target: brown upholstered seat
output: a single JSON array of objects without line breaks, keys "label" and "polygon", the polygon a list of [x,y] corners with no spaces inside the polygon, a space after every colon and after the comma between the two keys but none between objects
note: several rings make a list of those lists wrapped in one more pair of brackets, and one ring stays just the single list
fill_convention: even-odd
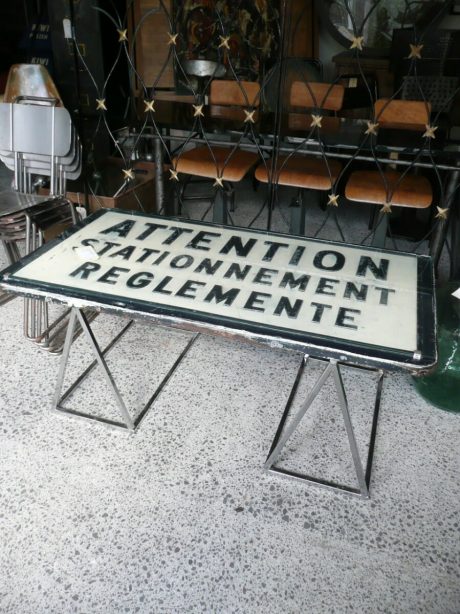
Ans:
[{"label": "brown upholstered seat", "polygon": [[220,80],[215,80],[211,82],[209,98],[212,105],[234,106],[247,107],[259,107],[260,103],[260,87],[257,82]]},{"label": "brown upholstered seat", "polygon": [[[290,232],[304,235],[306,207],[303,196],[303,190],[324,191],[332,190],[343,166],[335,160],[302,155],[296,153],[290,156],[279,156],[275,173],[271,174],[272,159],[267,160],[256,169],[255,176],[259,181],[266,183],[270,181],[275,182],[280,185],[298,188],[297,198],[293,202],[294,206],[290,206]],[[344,94],[344,86],[325,83],[294,81],[291,86],[289,102],[291,106],[297,108],[310,109],[310,113],[289,113],[288,124],[290,129],[308,132],[315,130],[336,131],[340,121],[337,117],[322,117],[322,110],[335,112],[341,108]],[[312,121],[319,114],[320,123],[316,127]],[[314,191],[309,196],[310,202],[314,197]]]},{"label": "brown upholstered seat", "polygon": [[[279,156],[276,176],[270,179],[277,181],[281,185],[296,187],[300,189],[330,190],[335,182],[342,168],[341,164],[334,160],[325,161],[324,159],[302,156],[296,154],[289,157]],[[307,83],[296,81],[292,83],[290,94],[290,102],[292,106],[308,108],[318,107],[322,109],[336,111],[341,108],[344,94],[344,86],[315,82]],[[291,114],[288,121],[290,129],[311,129],[312,115]],[[268,174],[267,167],[271,169],[272,159],[258,166],[255,175],[260,182],[268,182]],[[325,117],[321,121],[333,120],[334,124],[339,122],[338,118],[332,117]]]},{"label": "brown upholstered seat", "polygon": [[[423,209],[429,207],[432,202],[432,190],[430,182],[424,176],[409,174],[389,169],[384,171],[384,179],[379,169],[373,170],[357,171],[351,174],[345,189],[345,195],[350,201],[363,202],[378,205],[391,205],[388,209],[384,208],[375,223],[372,245],[384,247],[388,224],[388,214],[393,206],[416,209]],[[429,103],[421,101],[380,99],[375,102],[374,109],[374,121],[378,127],[406,130],[412,130],[420,132],[420,145],[422,145],[422,135],[428,127],[431,107]]]},{"label": "brown upholstered seat", "polygon": [[[212,178],[220,177],[229,182],[240,182],[246,174],[255,164],[258,158],[257,154],[238,149],[234,151],[232,147],[214,147],[200,146],[185,152],[173,159],[173,165],[176,170],[181,173],[203,177]],[[231,117],[231,110],[235,111],[238,116],[244,117],[244,108],[257,108],[260,103],[260,87],[258,83],[241,81],[213,80],[210,86],[209,100],[211,105],[216,105],[217,116]],[[222,113],[222,106],[227,106],[230,113]]]},{"label": "brown upholstered seat", "polygon": [[220,177],[229,182],[237,182],[241,181],[248,171],[256,164],[258,157],[256,153],[238,149],[234,152],[231,148],[213,147],[212,150],[207,147],[199,147],[188,151],[173,160],[174,166],[179,173],[192,174],[201,177],[213,178]]},{"label": "brown upholstered seat", "polygon": [[340,110],[342,107],[345,89],[342,85],[338,84],[333,85],[328,83],[293,81],[290,92],[290,103],[293,107],[312,108],[320,108],[325,110],[336,111]]},{"label": "brown upholstered seat", "polygon": [[432,190],[430,182],[423,176],[406,175],[402,177],[400,173],[388,169],[384,174],[385,180],[378,171],[357,171],[351,174],[346,186],[345,193],[346,198],[353,201],[383,205],[388,202],[395,206],[415,208],[426,208],[430,206],[432,201]]},{"label": "brown upholstered seat", "polygon": [[375,101],[374,109],[375,119],[381,127],[418,131],[424,132],[428,123],[431,110],[431,106],[429,102],[402,100],[379,99]]},{"label": "brown upholstered seat", "polygon": [[[228,147],[209,147],[205,145],[183,152],[172,160],[173,167],[177,172],[188,175],[222,180],[230,184],[241,181],[258,160],[258,153],[242,150],[229,143]],[[227,119],[241,119],[242,123],[246,117],[245,111],[256,110],[260,104],[260,87],[258,83],[242,81],[215,80],[211,82],[209,98],[210,104],[214,106],[214,114],[211,107],[210,115]],[[224,191],[225,209],[234,210],[234,192],[232,186],[227,184]],[[223,109],[226,105],[228,112]]]},{"label": "brown upholstered seat", "polygon": [[[301,156],[290,156],[292,157],[279,156],[275,177],[270,177],[270,180],[277,181],[280,185],[297,187],[304,189],[311,189],[323,191],[331,189],[341,171],[341,165],[338,161],[330,160],[326,161],[321,158],[317,158]],[[262,163],[257,169],[255,175],[258,180],[265,183],[269,182],[268,178],[271,170],[272,160],[266,161],[266,166]]]}]

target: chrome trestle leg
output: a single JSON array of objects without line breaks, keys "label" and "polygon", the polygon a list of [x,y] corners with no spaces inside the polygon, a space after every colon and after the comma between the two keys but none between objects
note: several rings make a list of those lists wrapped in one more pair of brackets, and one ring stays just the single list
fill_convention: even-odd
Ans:
[{"label": "chrome trestle leg", "polygon": [[[148,410],[159,395],[199,335],[195,334],[189,341],[166,375],[136,417],[132,418],[128,411],[125,403],[106,361],[106,355],[122,337],[133,324],[131,319],[109,344],[102,350],[99,345],[90,326],[90,320],[82,309],[72,308],[62,355],[60,365],[52,409],[59,413],[100,423],[104,426],[118,428],[134,432],[140,424]],[[64,401],[70,397],[97,365],[101,368],[106,381],[118,407],[122,421],[112,420],[99,415],[89,414],[63,406]],[[77,332],[77,324],[79,324],[89,343],[95,359],[66,390],[62,393],[63,384],[70,353],[72,342]]]},{"label": "chrome trestle leg", "polygon": [[0,306],[2,306],[4,305],[13,299],[17,297],[16,295],[12,294],[2,291],[0,291]]},{"label": "chrome trestle leg", "polygon": [[[16,262],[20,257],[19,250],[15,242],[5,241],[1,241],[7,257],[9,264]],[[4,305],[16,297],[16,295],[8,293],[0,289],[0,306]]]},{"label": "chrome trestle leg", "polygon": [[[39,345],[40,348],[57,355],[63,351],[64,339],[70,310],[67,310],[50,323],[49,318],[49,312],[47,303],[41,299],[34,299],[24,298],[24,334],[26,338]],[[44,241],[43,234],[33,221],[26,215],[26,253],[29,253],[42,246]],[[84,312],[90,320],[96,318],[97,312],[93,310],[89,309]],[[72,223],[76,223],[76,216],[74,208],[70,206],[70,212]],[[74,337],[81,331],[77,326]]]},{"label": "chrome trestle leg", "polygon": [[[305,401],[291,420],[287,427],[286,424],[292,404],[296,396],[300,380],[309,357],[304,355],[271,447],[264,466],[265,470],[330,489],[336,490],[368,499],[370,486],[372,466],[384,373],[380,370],[378,380],[367,461],[365,470],[361,461],[350,416],[347,398],[338,362],[331,359],[322,373],[312,388]],[[358,489],[302,474],[291,470],[275,466],[285,445],[297,428],[307,411],[326,382],[332,376],[338,396],[355,471],[359,487]]]}]

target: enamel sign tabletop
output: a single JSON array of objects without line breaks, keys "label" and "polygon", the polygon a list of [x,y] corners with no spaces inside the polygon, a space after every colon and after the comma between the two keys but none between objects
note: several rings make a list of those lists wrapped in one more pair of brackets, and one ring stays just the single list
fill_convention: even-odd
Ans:
[{"label": "enamel sign tabletop", "polygon": [[31,293],[35,290],[72,304],[71,297],[149,313],[170,314],[198,321],[282,337],[301,343],[311,343],[362,352],[368,347],[370,355],[379,354],[415,364],[426,365],[435,360],[434,335],[433,281],[431,259],[427,257],[299,237],[113,210],[101,210],[63,236],[5,271],[1,283],[7,289]]}]

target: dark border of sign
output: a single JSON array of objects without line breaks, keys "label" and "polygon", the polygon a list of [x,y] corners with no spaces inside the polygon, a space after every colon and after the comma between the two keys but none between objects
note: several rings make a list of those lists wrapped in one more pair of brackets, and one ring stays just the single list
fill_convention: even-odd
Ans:
[{"label": "dark border of sign", "polygon": [[[335,338],[313,333],[307,334],[280,327],[266,326],[252,322],[181,308],[175,308],[140,300],[135,301],[122,297],[123,302],[113,294],[82,290],[43,282],[33,282],[15,275],[18,271],[98,218],[108,212],[174,221],[188,222],[182,219],[120,209],[102,208],[40,248],[0,272],[0,284],[4,284],[7,290],[17,287],[33,296],[33,291],[52,292],[66,297],[95,302],[112,308],[133,310],[152,315],[185,318],[191,321],[230,328],[236,331],[246,331],[253,334],[266,335],[309,346],[327,347],[336,352],[343,352],[349,354],[357,353],[375,360],[393,361],[418,370],[434,366],[437,358],[436,341],[436,324],[433,267],[430,256],[416,255],[418,265],[417,304],[417,335],[419,359],[411,352],[354,342],[339,341]],[[189,223],[214,228],[224,228],[267,235],[267,231],[234,226],[225,226],[194,220]],[[337,243],[307,237],[270,232],[270,236],[294,238],[332,245]],[[361,249],[382,253],[381,249],[344,243],[348,248]],[[400,252],[384,250],[384,252],[401,256]]]}]

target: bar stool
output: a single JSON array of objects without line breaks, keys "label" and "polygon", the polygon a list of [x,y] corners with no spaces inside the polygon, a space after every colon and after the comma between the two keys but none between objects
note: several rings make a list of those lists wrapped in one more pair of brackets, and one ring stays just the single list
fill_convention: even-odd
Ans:
[{"label": "bar stool", "polygon": [[54,99],[56,102],[56,106],[63,106],[60,95],[50,75],[45,67],[40,64],[15,64],[10,67],[4,94],[3,102],[15,102],[18,97],[24,97],[33,98],[35,104],[45,104],[45,102],[41,103],[40,99]]},{"label": "bar stool", "polygon": [[[4,246],[10,263],[17,261],[22,256],[18,245],[25,242],[23,252],[29,254],[55,235],[77,222],[75,208],[64,196],[66,179],[78,177],[81,169],[81,148],[69,114],[62,106],[62,102],[51,78],[42,65],[13,65],[10,71],[5,92],[5,102],[1,103],[0,134],[4,135],[0,157],[4,164],[14,172],[14,190],[1,192],[0,239]],[[42,300],[25,297],[24,302],[24,336],[50,352],[61,352],[66,326],[65,313],[50,323],[48,315],[48,305]],[[33,179],[35,175],[50,177],[50,198],[34,194]],[[0,294],[0,303],[4,302]]]},{"label": "bar stool", "polygon": [[[227,210],[234,210],[234,191],[233,184],[241,181],[258,160],[258,154],[254,152],[240,149],[237,144],[229,144],[229,146],[200,146],[184,152],[173,158],[173,172],[215,180],[215,185],[223,188],[223,211],[219,211],[215,205],[213,212],[213,221],[225,223]],[[260,89],[259,83],[242,81],[212,80],[210,87],[209,104],[226,108],[237,107],[241,117],[241,122],[246,121],[242,111],[246,110],[246,116],[251,117],[252,112],[259,107],[260,101],[259,93]]]},{"label": "bar stool", "polygon": [[[426,209],[432,204],[432,188],[428,179],[422,175],[406,174],[390,168],[381,172],[377,170],[359,170],[352,173],[345,187],[345,196],[350,201],[362,203],[368,203],[382,207],[374,224],[374,229],[372,245],[378,247],[384,247],[388,228],[388,216],[393,206],[415,209]],[[422,132],[429,137],[429,128],[430,104],[422,101],[394,100],[380,99],[375,102],[374,109],[374,119],[372,131],[379,127],[395,129],[401,129]]]},{"label": "bar stool", "polygon": [[[274,181],[280,185],[298,188],[297,196],[291,208],[290,225],[290,232],[296,234],[305,234],[305,222],[306,206],[304,195],[308,191],[310,201],[319,192],[332,190],[343,166],[337,161],[319,157],[293,154],[278,156],[275,170],[272,158],[259,165],[255,174],[256,179],[263,183]],[[326,83],[293,81],[290,92],[290,107],[315,110],[311,117],[310,125],[304,125],[305,129],[321,130],[323,121],[330,119],[338,121],[337,118],[322,117],[323,111],[336,113],[342,106],[345,87]],[[330,204],[336,204],[336,194],[330,194]],[[300,119],[308,116],[303,115]]]}]

